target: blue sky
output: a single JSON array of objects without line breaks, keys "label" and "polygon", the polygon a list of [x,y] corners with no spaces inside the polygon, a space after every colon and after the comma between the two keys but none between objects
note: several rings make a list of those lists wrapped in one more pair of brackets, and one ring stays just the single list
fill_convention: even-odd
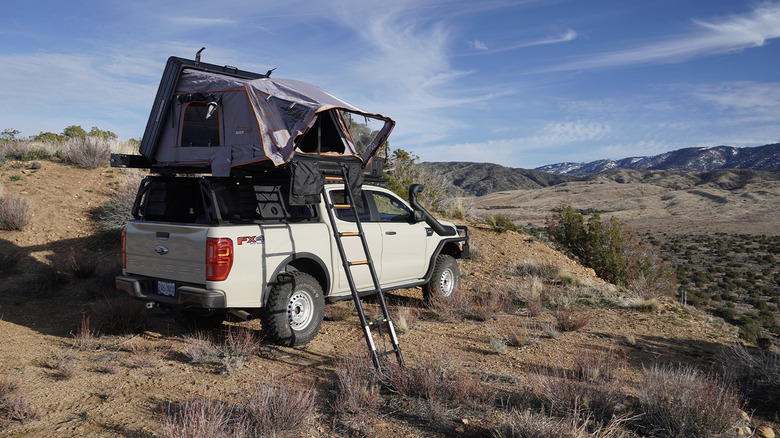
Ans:
[{"label": "blue sky", "polygon": [[116,132],[122,139],[141,138],[167,56],[192,57],[204,45],[203,61],[262,72],[275,67],[274,76],[308,81],[361,108],[393,117],[398,124],[390,138],[391,147],[412,151],[426,161],[489,161],[512,167],[531,168],[551,163],[651,155],[689,146],[756,146],[780,141],[780,2],[725,0],[515,0],[456,1],[418,0],[378,1],[193,1],[107,0],[65,1],[5,0],[0,5],[0,78],[2,85],[0,129],[19,129],[25,137],[44,131],[61,132],[66,125],[96,126]]}]

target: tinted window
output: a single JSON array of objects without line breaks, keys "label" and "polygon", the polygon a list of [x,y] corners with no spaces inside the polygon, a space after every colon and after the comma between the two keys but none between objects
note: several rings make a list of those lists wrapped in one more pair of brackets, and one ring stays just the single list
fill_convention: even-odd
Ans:
[{"label": "tinted window", "polygon": [[411,216],[411,212],[408,207],[395,197],[385,193],[373,191],[368,191],[372,196],[378,212],[380,221],[385,222],[408,222]]}]

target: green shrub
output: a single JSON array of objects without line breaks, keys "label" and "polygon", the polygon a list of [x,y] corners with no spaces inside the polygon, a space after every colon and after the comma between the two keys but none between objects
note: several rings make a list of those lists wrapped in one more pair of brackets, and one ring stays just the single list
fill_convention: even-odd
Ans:
[{"label": "green shrub", "polygon": [[391,152],[386,160],[385,173],[388,188],[404,199],[408,198],[408,191],[411,184],[425,182],[425,190],[418,195],[418,201],[424,206],[438,212],[446,212],[459,201],[455,199],[463,192],[453,185],[451,181],[441,175],[423,168],[419,163],[419,157],[402,149],[397,149]]},{"label": "green shrub", "polygon": [[597,275],[610,282],[631,288],[644,298],[673,294],[676,288],[676,282],[672,269],[661,258],[657,248],[641,241],[638,235],[625,224],[613,216],[604,223],[598,214],[591,217],[586,222],[583,215],[574,211],[571,206],[563,205],[557,207],[553,216],[547,219],[546,230],[551,239],[586,266],[593,268]]},{"label": "green shrub", "polygon": [[512,231],[517,232],[521,232],[521,228],[515,224],[508,217],[501,215],[494,215],[485,218],[484,223],[492,230],[498,232]]}]

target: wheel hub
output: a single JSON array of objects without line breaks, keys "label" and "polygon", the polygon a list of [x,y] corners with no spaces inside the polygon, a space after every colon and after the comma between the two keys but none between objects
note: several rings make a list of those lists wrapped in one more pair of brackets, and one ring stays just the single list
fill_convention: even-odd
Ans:
[{"label": "wheel hub", "polygon": [[443,271],[440,277],[439,283],[443,297],[448,297],[452,294],[454,287],[454,276],[451,270],[447,269],[447,270]]},{"label": "wheel hub", "polygon": [[301,330],[307,327],[312,320],[313,314],[313,301],[309,295],[301,292],[296,292],[291,297],[287,307],[287,314],[290,327],[294,330]]}]

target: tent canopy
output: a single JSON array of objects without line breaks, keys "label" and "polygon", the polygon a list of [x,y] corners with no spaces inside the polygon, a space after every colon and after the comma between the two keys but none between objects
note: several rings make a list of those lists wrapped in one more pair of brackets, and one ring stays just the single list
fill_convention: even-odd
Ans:
[{"label": "tent canopy", "polygon": [[[313,85],[296,80],[271,78],[264,76],[245,77],[208,67],[183,65],[181,58],[171,58],[164,74],[152,114],[141,144],[140,152],[158,168],[173,167],[206,170],[216,176],[229,176],[232,169],[248,166],[277,166],[287,163],[296,154],[357,158],[366,166],[385,142],[394,125],[393,119],[377,114],[372,114],[341,100]],[[171,68],[172,61],[180,68]]]}]

